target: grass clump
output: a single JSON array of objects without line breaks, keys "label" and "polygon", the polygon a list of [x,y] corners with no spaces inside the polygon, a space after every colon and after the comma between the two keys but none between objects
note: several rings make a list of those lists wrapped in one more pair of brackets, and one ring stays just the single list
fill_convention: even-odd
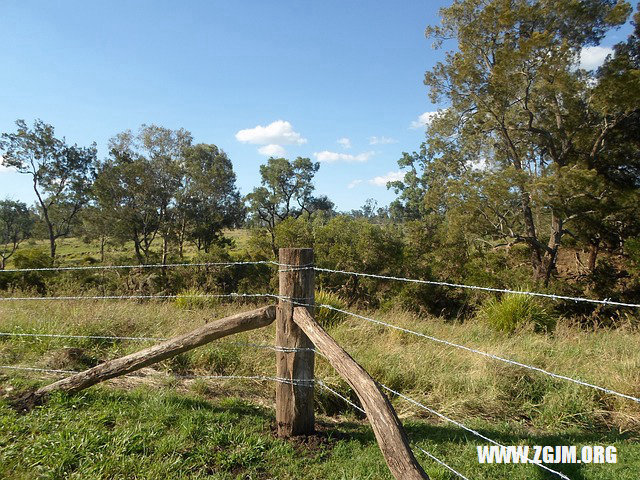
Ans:
[{"label": "grass clump", "polygon": [[177,294],[175,301],[175,304],[178,308],[186,310],[194,310],[214,308],[220,304],[220,297],[210,296],[206,296],[211,294],[192,288],[190,289],[186,289]]},{"label": "grass clump", "polygon": [[[324,328],[330,328],[343,322],[346,317],[345,314],[328,308],[316,307],[315,312],[315,320]],[[322,289],[320,289],[315,292],[315,301],[316,305],[328,305],[334,308],[345,310],[347,306],[346,302],[338,295],[332,292]]]},{"label": "grass clump", "polygon": [[479,318],[485,321],[494,329],[509,334],[531,325],[536,332],[550,332],[555,326],[555,319],[537,300],[527,295],[512,293],[507,293],[500,299],[491,298],[480,307]]}]

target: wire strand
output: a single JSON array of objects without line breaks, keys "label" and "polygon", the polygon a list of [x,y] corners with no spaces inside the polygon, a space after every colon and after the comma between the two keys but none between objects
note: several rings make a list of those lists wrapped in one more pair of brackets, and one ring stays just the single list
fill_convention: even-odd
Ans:
[{"label": "wire strand", "polygon": [[486,291],[500,293],[506,293],[533,296],[548,298],[556,300],[562,300],[619,306],[636,308],[640,308],[640,304],[613,301],[608,299],[603,300],[550,294],[488,287],[483,287],[471,285],[446,282],[434,281],[391,276],[364,273],[330,269],[326,268],[314,267],[315,271],[341,274],[390,280],[450,287]]},{"label": "wire strand", "polygon": [[[416,400],[401,393],[379,382],[379,384],[382,388],[417,406],[446,421],[451,423],[476,436],[495,445],[505,448],[507,448],[498,442],[463,424],[421,403]],[[565,480],[572,480],[564,474],[555,470],[554,470],[539,462],[534,461],[527,457],[527,461],[564,479]]]},{"label": "wire strand", "polygon": [[[13,336],[20,337],[37,338],[41,337],[50,338],[89,339],[102,340],[115,340],[138,341],[150,341],[159,342],[168,340],[171,338],[155,337],[138,337],[124,336],[90,335],[53,334],[43,333],[2,332],[1,332],[0,336],[4,336],[9,337]],[[286,353],[304,351],[317,351],[312,348],[281,347],[276,345],[260,344],[256,343],[235,341],[231,342],[219,342],[217,345],[223,346],[230,345],[272,350],[278,352],[284,352]]]},{"label": "wire strand", "polygon": [[274,294],[260,293],[256,294],[236,293],[228,294],[207,294],[153,295],[113,295],[91,296],[55,296],[49,297],[45,296],[37,297],[0,297],[0,301],[32,301],[55,300],[117,300],[140,299],[164,299],[187,298],[249,298],[253,297],[258,298],[260,297],[281,299],[281,297]]},{"label": "wire strand", "polygon": [[455,343],[398,326],[382,321],[337,308],[324,304],[319,304],[315,307],[326,308],[332,310],[358,318],[377,324],[411,334],[439,343],[467,351],[509,364],[541,373],[554,378],[571,382],[582,386],[591,388],[596,390],[640,403],[640,398],[603,387],[598,386],[584,381],[563,375],[557,374],[541,368],[529,365],[469,347]]},{"label": "wire strand", "polygon": [[277,262],[265,260],[266,261],[249,261],[227,262],[174,263],[168,264],[139,264],[117,265],[103,265],[81,266],[55,267],[25,268],[10,269],[0,270],[0,273],[6,273],[60,271],[104,270],[114,269],[161,268],[195,267],[221,266],[226,267],[240,265],[272,265],[288,267],[292,267],[291,265],[281,264]]},{"label": "wire strand", "polygon": [[[348,404],[362,413],[366,415],[366,411],[361,407],[356,404],[335,390],[330,387],[322,380],[316,379],[316,384],[330,392],[341,399]],[[429,452],[420,447],[416,445],[419,450],[437,463],[444,467],[464,480],[469,480],[468,478],[448,465],[444,462]]]}]

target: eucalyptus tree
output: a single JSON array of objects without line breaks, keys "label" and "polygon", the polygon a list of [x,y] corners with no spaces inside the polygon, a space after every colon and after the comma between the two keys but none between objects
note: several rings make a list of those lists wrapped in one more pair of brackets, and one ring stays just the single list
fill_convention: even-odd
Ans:
[{"label": "eucalyptus tree", "polygon": [[34,220],[25,203],[7,199],[0,201],[0,270],[4,270],[8,259],[14,254],[21,242],[31,235]]},{"label": "eucalyptus tree", "polygon": [[142,125],[136,135],[128,130],[116,135],[109,142],[110,156],[100,167],[94,186],[93,193],[97,205],[108,220],[113,231],[114,237],[122,241],[133,241],[135,254],[140,263],[147,263],[152,252],[151,248],[156,236],[162,237],[162,262],[166,262],[170,237],[175,231],[174,217],[176,204],[176,199],[183,177],[183,152],[192,142],[191,134],[184,129],[172,130],[154,125]]},{"label": "eucalyptus tree", "polygon": [[60,139],[55,137],[54,127],[37,119],[31,128],[22,120],[16,120],[16,133],[3,133],[0,138],[0,147],[3,151],[1,164],[15,168],[18,172],[31,176],[33,189],[36,195],[39,212],[46,225],[49,239],[51,259],[56,257],[56,242],[58,238],[69,235],[79,212],[88,200],[88,193],[92,180],[92,167],[96,160],[96,146],[82,147],[67,144],[64,138]]},{"label": "eucalyptus tree", "polygon": [[446,106],[434,117],[427,130],[427,139],[418,153],[404,155],[399,164],[409,170],[403,181],[390,184],[401,194],[392,211],[411,218],[458,216],[459,232],[496,244],[501,241],[507,244],[524,243],[529,247],[531,267],[535,278],[548,282],[555,267],[562,236],[588,212],[583,210],[586,198],[592,206],[611,191],[610,183],[589,181],[603,164],[608,142],[618,127],[630,118],[637,105],[609,102],[602,106],[604,92],[598,88],[597,73],[578,68],[579,56],[584,47],[597,45],[608,30],[624,23],[631,11],[627,2],[611,0],[569,0],[561,2],[550,0],[458,0],[441,10],[442,24],[426,28],[426,36],[434,39],[436,48],[453,39],[458,45],[424,75],[432,101]]},{"label": "eucalyptus tree", "polygon": [[292,161],[282,158],[269,158],[267,164],[260,166],[261,186],[256,188],[246,196],[246,200],[249,204],[249,210],[256,222],[267,229],[271,238],[271,247],[274,255],[277,256],[276,239],[276,225],[287,218],[297,218],[305,213],[309,214],[313,212],[315,207],[325,208],[329,206],[328,199],[324,198],[319,202],[313,196],[314,187],[312,180],[319,168],[319,163],[313,162],[308,158],[299,157]]},{"label": "eucalyptus tree", "polygon": [[215,145],[197,144],[183,150],[183,183],[178,193],[177,202],[180,253],[182,256],[182,245],[185,238],[194,243],[198,249],[208,253],[211,245],[223,240],[222,229],[238,226],[244,219],[244,206],[236,186],[236,176],[231,162],[226,153]]}]

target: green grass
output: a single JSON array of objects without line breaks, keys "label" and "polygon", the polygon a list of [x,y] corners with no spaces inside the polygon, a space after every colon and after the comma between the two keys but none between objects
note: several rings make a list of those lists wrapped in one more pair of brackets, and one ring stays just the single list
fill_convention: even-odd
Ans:
[{"label": "green grass", "polygon": [[[0,399],[0,478],[304,478],[367,479],[390,478],[370,429],[349,406],[324,390],[315,392],[322,436],[318,446],[292,443],[274,438],[274,385],[248,381],[177,381],[166,374],[274,375],[274,352],[235,345],[237,341],[273,344],[273,326],[222,340],[154,366],[144,377],[116,380],[74,396],[56,396],[52,402],[26,415],[17,415]],[[618,465],[553,466],[577,480],[636,480],[640,465],[640,405],[542,376],[348,316],[329,331],[378,381],[407,394],[505,444],[553,445],[614,444],[618,447]],[[393,310],[386,312],[360,312],[388,322],[572,376],[640,397],[640,334],[631,327],[585,331],[560,320],[553,334],[543,335],[525,329],[512,336],[499,333],[481,320],[455,324]],[[205,322],[253,306],[243,303],[222,303],[209,308],[183,309],[170,302],[8,302],[0,305],[0,331],[167,337],[191,330]],[[410,439],[473,479],[548,479],[533,466],[489,466],[477,464],[476,447],[485,443],[395,397],[392,402],[406,425]],[[119,341],[0,337],[0,365],[25,365],[79,370],[90,364],[136,351],[149,343]],[[51,381],[28,374],[0,371],[0,390],[20,390],[31,384]],[[353,399],[353,394],[323,358],[317,357],[316,375]],[[455,478],[417,450],[416,454],[433,479]],[[69,355],[69,348],[79,348],[81,354]]]}]

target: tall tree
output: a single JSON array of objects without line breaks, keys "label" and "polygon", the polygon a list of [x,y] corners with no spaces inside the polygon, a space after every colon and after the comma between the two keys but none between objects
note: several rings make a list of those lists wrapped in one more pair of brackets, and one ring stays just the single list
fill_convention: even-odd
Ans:
[{"label": "tall tree", "polygon": [[222,229],[236,226],[242,222],[244,215],[244,207],[235,184],[236,179],[232,164],[225,152],[219,149],[216,145],[200,144],[184,149],[183,176],[183,184],[178,194],[177,205],[179,220],[179,242],[181,255],[184,236],[194,243],[198,249],[208,253],[211,245],[222,239]]},{"label": "tall tree", "polygon": [[80,210],[88,200],[87,194],[92,180],[92,166],[95,162],[97,153],[95,143],[89,147],[82,147],[67,145],[64,139],[55,138],[53,127],[37,119],[30,130],[24,120],[16,120],[16,133],[3,133],[0,138],[0,147],[3,151],[2,165],[14,167],[21,173],[31,176],[39,210],[48,230],[51,259],[56,257],[56,240],[69,234]]},{"label": "tall tree", "polygon": [[184,129],[172,130],[152,125],[142,125],[137,134],[127,131],[117,134],[110,142],[110,158],[100,167],[93,190],[97,205],[112,224],[115,237],[123,241],[133,241],[136,257],[140,263],[146,263],[150,257],[152,244],[159,234],[163,239],[162,258],[163,264],[167,258],[169,238],[175,230],[174,215],[176,196],[183,178],[183,150],[191,144],[191,134]]},{"label": "tall tree", "polygon": [[4,270],[8,259],[13,255],[21,242],[30,236],[33,225],[33,219],[25,203],[6,199],[0,202],[0,270]]},{"label": "tall tree", "polygon": [[318,206],[326,208],[330,203],[325,196],[320,202],[312,196],[314,189],[312,181],[315,174],[319,168],[319,163],[313,162],[308,158],[299,157],[292,161],[282,158],[269,158],[267,164],[260,166],[261,186],[254,189],[246,198],[249,204],[250,211],[257,222],[266,228],[270,235],[272,252],[277,256],[277,251],[275,237],[275,227],[281,221],[289,217],[298,218],[304,213],[311,214]]},{"label": "tall tree", "polygon": [[[426,34],[440,44],[448,39],[457,39],[457,51],[447,52],[445,59],[424,75],[433,103],[444,102],[448,105],[430,124],[427,139],[420,152],[404,156],[399,165],[410,168],[405,181],[392,184],[403,194],[395,209],[413,216],[444,214],[453,206],[461,203],[467,206],[457,211],[475,212],[473,218],[482,224],[480,230],[510,243],[523,242],[529,246],[534,277],[548,282],[556,264],[558,249],[569,222],[577,220],[581,213],[572,207],[577,192],[564,188],[575,180],[577,169],[584,178],[600,162],[602,149],[613,129],[631,115],[627,108],[613,108],[605,114],[594,109],[593,87],[595,74],[576,68],[582,47],[597,44],[608,29],[624,23],[631,10],[626,2],[611,0],[571,0],[560,2],[549,0],[459,0],[441,10],[442,25],[427,28]],[[596,198],[604,192],[590,192]]]}]

